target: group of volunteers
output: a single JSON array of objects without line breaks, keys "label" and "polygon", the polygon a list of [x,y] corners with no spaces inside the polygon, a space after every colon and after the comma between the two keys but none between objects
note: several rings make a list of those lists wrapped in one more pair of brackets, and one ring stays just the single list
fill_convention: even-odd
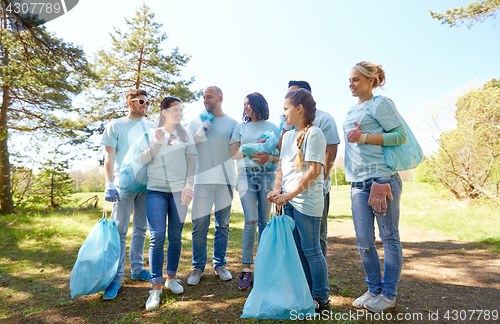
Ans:
[{"label": "group of volunteers", "polygon": [[[221,280],[232,280],[232,275],[226,268],[226,261],[233,190],[238,191],[245,218],[242,241],[242,269],[238,288],[245,290],[250,287],[253,278],[254,248],[270,218],[272,204],[283,207],[284,213],[295,220],[294,239],[317,312],[329,308],[329,286],[327,262],[327,219],[330,202],[331,171],[340,141],[335,121],[331,115],[316,108],[310,85],[304,81],[289,81],[280,127],[268,121],[270,112],[267,101],[260,93],[254,92],[244,98],[243,122],[239,123],[222,111],[223,93],[216,85],[206,88],[203,95],[205,110],[184,128],[181,124],[183,113],[182,101],[170,96],[161,101],[159,124],[155,125],[145,119],[150,102],[146,91],[138,89],[128,91],[125,98],[130,113],[125,117],[113,120],[106,126],[101,143],[105,148],[106,201],[113,201],[112,216],[118,227],[121,241],[121,253],[116,276],[103,295],[104,300],[116,298],[123,279],[126,254],[126,237],[133,208],[133,228],[129,252],[132,279],[149,281],[152,285],[145,308],[151,310],[159,307],[163,284],[164,244],[168,237],[166,276],[165,287],[176,295],[185,291],[176,276],[181,252],[181,236],[189,205],[191,201],[193,269],[186,282],[194,286],[201,281],[207,262],[207,237],[213,207],[215,228],[212,262],[215,272]],[[346,180],[351,182],[352,214],[360,256],[365,270],[368,291],[352,303],[354,307],[380,312],[395,306],[403,259],[398,227],[402,184],[398,173],[390,169],[385,162],[382,147],[405,143],[407,134],[402,120],[393,102],[385,96],[374,96],[372,90],[385,84],[385,74],[380,65],[364,61],[352,67],[348,87],[359,102],[348,110],[343,126],[346,149],[344,158]],[[147,190],[142,192],[123,190],[115,180],[115,171],[120,169],[126,154],[136,141],[137,158],[141,165],[147,165]],[[271,138],[276,139],[275,147],[265,152],[248,153],[245,148],[257,143],[271,142]],[[384,275],[375,244],[375,217],[384,249]],[[147,228],[150,232],[149,255],[150,273],[144,268],[143,255]],[[237,160],[237,184],[234,164]]]}]

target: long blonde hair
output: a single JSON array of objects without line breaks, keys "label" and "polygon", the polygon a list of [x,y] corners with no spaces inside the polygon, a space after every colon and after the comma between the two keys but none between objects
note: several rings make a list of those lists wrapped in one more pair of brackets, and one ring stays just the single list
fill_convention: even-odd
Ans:
[{"label": "long blonde hair", "polygon": [[367,78],[375,77],[374,78],[374,82],[372,88],[374,89],[378,87],[382,87],[385,83],[385,72],[382,68],[381,65],[377,65],[374,63],[367,61],[358,62],[355,66],[361,74]]},{"label": "long blonde hair", "polygon": [[304,160],[302,149],[302,145],[306,135],[313,122],[315,118],[316,104],[310,92],[302,88],[298,88],[300,89],[293,90],[287,93],[284,99],[288,99],[293,106],[303,105],[304,111],[304,115],[306,123],[305,127],[301,131],[297,139],[297,144],[298,150],[297,155],[293,163],[293,167],[298,171],[302,169],[303,164]]}]

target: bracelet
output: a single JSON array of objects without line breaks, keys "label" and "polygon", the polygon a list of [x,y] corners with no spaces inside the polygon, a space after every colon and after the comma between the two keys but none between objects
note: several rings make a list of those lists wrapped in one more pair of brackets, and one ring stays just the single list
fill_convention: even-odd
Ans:
[{"label": "bracelet", "polygon": [[273,156],[270,154],[268,154],[268,162],[272,162],[271,163],[273,162]]},{"label": "bracelet", "polygon": [[358,143],[363,144],[365,144],[367,138],[367,134],[364,134],[364,133],[360,135],[360,138]]}]

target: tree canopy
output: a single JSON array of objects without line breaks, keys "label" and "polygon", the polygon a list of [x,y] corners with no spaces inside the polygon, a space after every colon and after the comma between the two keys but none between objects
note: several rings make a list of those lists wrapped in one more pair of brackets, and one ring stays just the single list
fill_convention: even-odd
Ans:
[{"label": "tree canopy", "polygon": [[439,147],[438,151],[426,160],[430,168],[439,181],[458,198],[482,198],[499,199],[500,173],[500,80],[492,79],[480,88],[471,90],[456,100],[456,107],[455,118],[457,122],[457,127],[451,130],[443,132],[438,141]]},{"label": "tree canopy", "polygon": [[82,49],[70,43],[65,42],[47,31],[44,26],[33,26],[24,22],[21,17],[11,15],[5,10],[7,2],[2,0],[0,18],[0,59],[2,63],[0,67],[0,85],[2,97],[0,115],[0,213],[12,212],[13,208],[10,186],[10,169],[8,140],[11,132],[35,132],[48,133],[70,140],[78,137],[78,130],[83,128],[83,120],[74,119],[71,113],[79,114],[80,110],[72,106],[72,98],[83,90],[94,76],[92,72]]},{"label": "tree canopy", "polygon": [[469,29],[474,24],[478,22],[482,22],[491,17],[496,17],[500,9],[500,0],[477,0],[479,1],[472,2],[465,6],[449,9],[444,14],[430,10],[431,18],[439,20],[443,24],[448,24],[451,26],[458,26],[465,22],[467,22]]}]

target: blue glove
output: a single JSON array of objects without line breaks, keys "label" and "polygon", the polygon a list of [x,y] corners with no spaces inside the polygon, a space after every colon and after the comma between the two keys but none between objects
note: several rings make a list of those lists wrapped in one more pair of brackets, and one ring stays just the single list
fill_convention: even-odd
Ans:
[{"label": "blue glove", "polygon": [[117,191],[115,186],[114,181],[106,181],[105,192],[105,201],[112,202],[120,201],[120,197],[118,191]]},{"label": "blue glove", "polygon": [[105,192],[105,201],[112,202],[120,201],[120,197],[118,191],[115,189],[106,189]]}]

